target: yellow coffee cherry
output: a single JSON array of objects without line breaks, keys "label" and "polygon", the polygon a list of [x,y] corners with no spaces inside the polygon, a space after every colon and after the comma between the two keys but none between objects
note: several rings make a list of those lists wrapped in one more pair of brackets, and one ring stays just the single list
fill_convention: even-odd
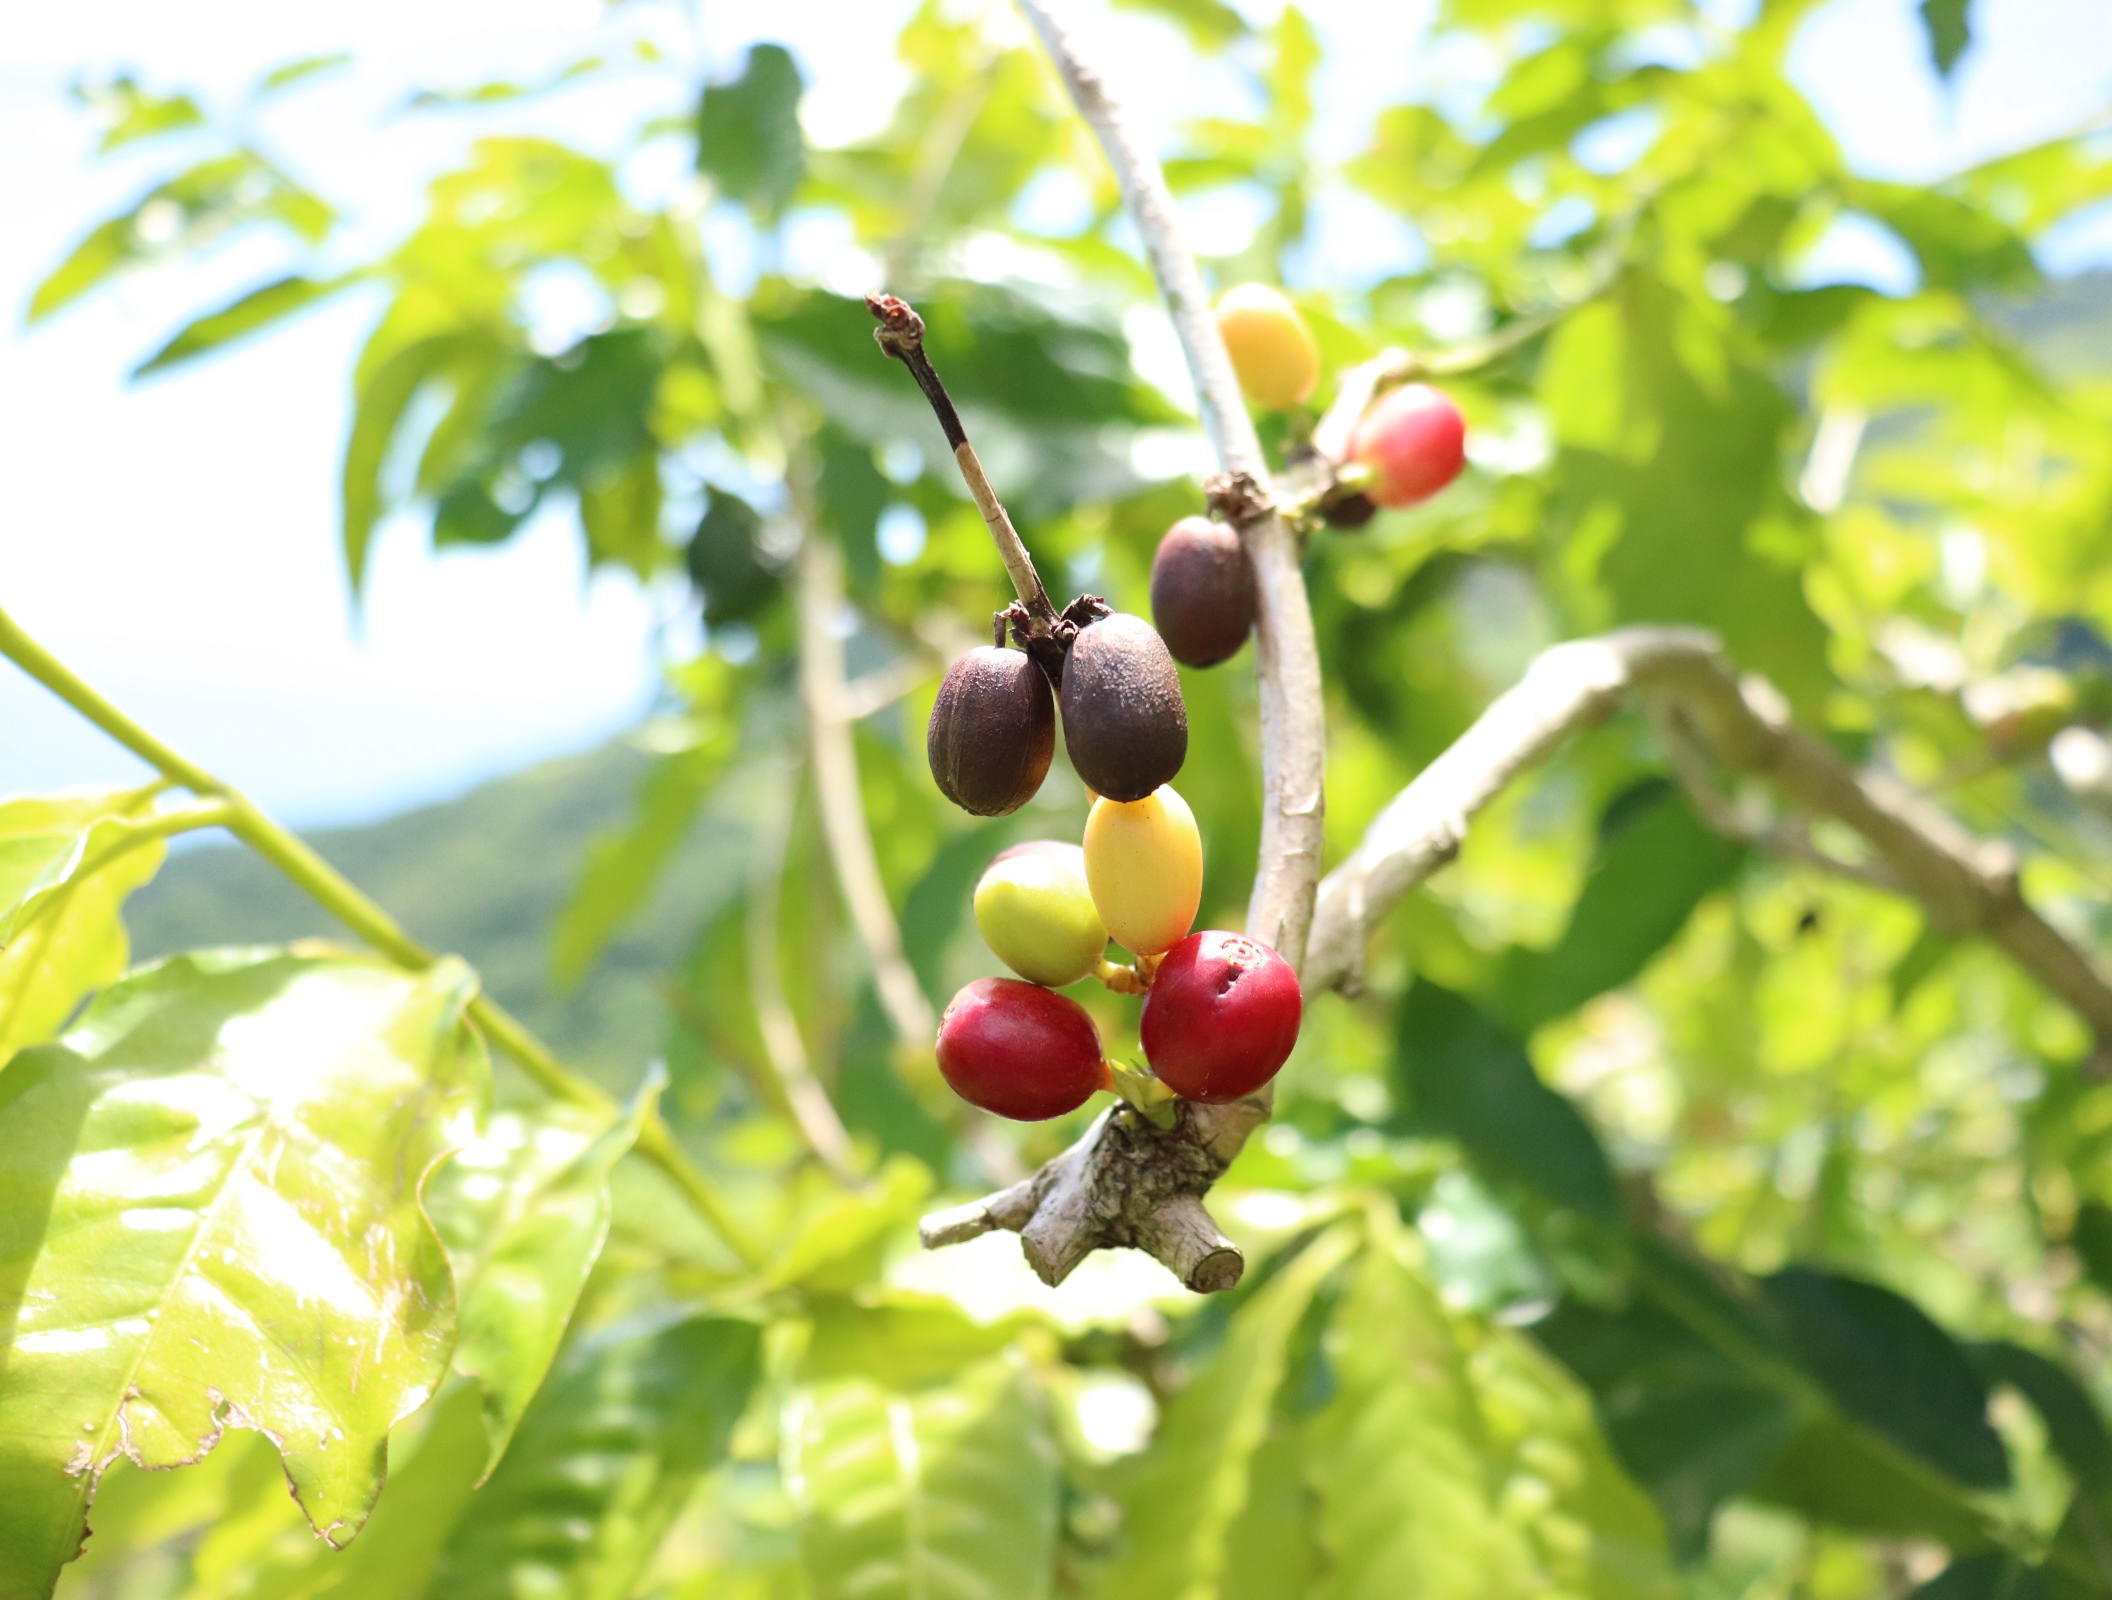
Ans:
[{"label": "yellow coffee cherry", "polygon": [[1050,987],[1063,987],[1092,973],[1103,958],[1108,938],[1090,895],[1081,851],[1078,846],[1051,841],[1038,841],[1002,852],[989,866],[975,888],[973,903],[976,923],[990,949],[1023,979]]},{"label": "yellow coffee cherry", "polygon": [[1204,858],[1198,829],[1190,806],[1169,786],[1162,786],[1143,799],[1124,803],[1103,797],[1093,802],[1084,831],[1085,870],[1092,897],[1104,925],[1117,944],[1139,956],[1158,955],[1187,935],[1200,905]]},{"label": "yellow coffee cherry", "polygon": [[1215,317],[1244,393],[1253,404],[1268,409],[1282,409],[1303,403],[1316,390],[1322,362],[1316,341],[1293,303],[1279,291],[1266,285],[1249,283],[1228,290],[1219,300]]}]

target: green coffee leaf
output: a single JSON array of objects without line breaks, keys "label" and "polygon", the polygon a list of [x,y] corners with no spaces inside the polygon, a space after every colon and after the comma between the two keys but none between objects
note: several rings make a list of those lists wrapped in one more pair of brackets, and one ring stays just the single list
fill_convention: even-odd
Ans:
[{"label": "green coffee leaf", "polygon": [[1492,1452],[1451,1321],[1430,1289],[1408,1270],[1392,1240],[1374,1240],[1358,1257],[1328,1332],[1326,1347],[1337,1387],[1332,1400],[1311,1426],[1307,1471],[1319,1504],[1318,1536],[1329,1557],[1327,1579],[1317,1593],[1326,1600],[1374,1600],[1404,1594],[1447,1600],[1524,1593],[1528,1557],[1522,1539],[1497,1516],[1484,1463]]},{"label": "green coffee leaf", "polygon": [[73,94],[94,111],[105,127],[97,148],[104,155],[123,147],[205,125],[206,117],[193,97],[182,92],[159,96],[143,88],[132,74],[120,74],[104,84],[77,85]]},{"label": "green coffee leaf", "polygon": [[1577,1595],[1593,1600],[1676,1600],[1684,1591],[1670,1559],[1664,1524],[1648,1496],[1624,1473],[1609,1450],[1587,1395],[1526,1339],[1505,1329],[1483,1330],[1468,1362],[1497,1466],[1496,1508],[1507,1526],[1523,1539],[1532,1571],[1523,1595]]},{"label": "green coffee leaf", "polygon": [[847,1292],[877,1277],[883,1251],[893,1235],[911,1220],[932,1186],[930,1170],[910,1158],[889,1159],[873,1183],[831,1195],[805,1217],[779,1251],[765,1278],[771,1287],[799,1286],[809,1291]]},{"label": "green coffee leaf", "polygon": [[1004,1323],[989,1325],[973,1322],[949,1300],[899,1291],[880,1293],[870,1291],[858,1296],[817,1296],[812,1307],[812,1329],[801,1362],[801,1377],[810,1383],[861,1377],[895,1390],[919,1388],[951,1379],[963,1369],[998,1353],[1012,1341],[1015,1331]]},{"label": "green coffee leaf", "polygon": [[85,995],[117,979],[125,968],[128,946],[119,911],[125,897],[152,877],[166,854],[161,840],[136,836],[134,819],[150,802],[142,791],[120,791],[0,803],[0,1068],[18,1050],[50,1037]]},{"label": "green coffee leaf", "polygon": [[269,1434],[307,1519],[329,1544],[356,1534],[380,1489],[389,1426],[422,1406],[440,1382],[454,1334],[454,1293],[445,1253],[419,1203],[426,1175],[448,1146],[451,1123],[481,1100],[487,1067],[462,1018],[475,981],[458,962],[414,978],[374,961],[326,953],[253,950],[177,957],[109,988],[60,1042],[23,1053],[0,1078],[0,1120],[9,1128],[15,1157],[0,1172],[0,1214],[21,1220],[0,1242],[0,1324],[9,1327],[8,1382],[0,1394],[0,1593],[44,1594],[77,1545],[98,1475],[119,1456],[156,1468],[198,1459],[232,1426]]},{"label": "green coffee leaf", "polygon": [[341,468],[341,541],[348,574],[355,594],[361,589],[372,533],[389,506],[382,473],[399,428],[415,400],[427,385],[445,376],[479,372],[491,365],[499,349],[488,331],[445,332],[397,343],[384,338],[391,331],[385,322],[363,353],[355,386],[353,421]]},{"label": "green coffee leaf", "polygon": [[[1795,1405],[1773,1385],[1742,1367],[1649,1297],[1639,1295],[1618,1310],[1567,1299],[1533,1329],[1534,1335],[1595,1393],[1607,1435],[1628,1473],[1651,1493],[1680,1556],[1691,1560],[1705,1549],[1711,1519],[1718,1504],[1744,1490],[1774,1458],[1796,1421]],[[1744,1335],[1748,1326],[1737,1308],[1710,1302],[1712,1317]]]},{"label": "green coffee leaf", "polygon": [[967,1369],[952,1386],[903,1395],[857,1379],[818,1386],[795,1395],[783,1418],[786,1486],[800,1514],[800,1546],[813,1600],[1041,1600],[1052,1591],[1060,1487],[1056,1452],[1040,1402],[1020,1365],[996,1359]]},{"label": "green coffee leaf", "polygon": [[482,1477],[496,1466],[528,1405],[550,1369],[578,1298],[607,1238],[611,1212],[609,1178],[614,1165],[632,1148],[664,1085],[664,1070],[654,1073],[615,1122],[559,1104],[494,1116],[485,1131],[462,1146],[431,1184],[428,1207],[452,1258],[460,1303],[454,1365],[483,1385],[489,1449]]},{"label": "green coffee leaf", "polygon": [[338,69],[349,63],[352,57],[346,52],[330,52],[299,58],[268,71],[259,81],[254,91],[255,95],[261,98]]},{"label": "green coffee leaf", "polygon": [[1548,950],[1511,949],[1498,968],[1493,1009],[1521,1035],[1634,978],[1654,955],[1677,935],[1700,900],[1727,881],[1744,854],[1742,848],[1705,827],[1679,792],[1661,785],[1646,801],[1643,811],[1602,845],[1560,940]]},{"label": "green coffee leaf", "polygon": [[2054,1449],[2079,1484],[2098,1489],[2112,1488],[2112,1436],[2094,1398],[2078,1379],[2062,1364],[2011,1341],[1993,1341],[1965,1347],[1986,1382],[2012,1386],[2037,1409]]},{"label": "green coffee leaf", "polygon": [[1948,79],[1971,41],[1969,12],[1971,0],[1922,0],[1919,9],[1932,61],[1940,77]]},{"label": "green coffee leaf", "polygon": [[1118,1489],[1124,1512],[1123,1545],[1100,1587],[1105,1600],[1214,1600],[1226,1592],[1226,1536],[1250,1498],[1255,1457],[1263,1443],[1285,1373],[1290,1339],[1324,1280],[1355,1253],[1358,1230],[1348,1223],[1330,1230],[1284,1266],[1235,1313],[1223,1344],[1207,1365],[1171,1403],[1148,1452],[1121,1472]]},{"label": "green coffee leaf", "polygon": [[685,550],[685,565],[692,583],[702,599],[707,624],[752,620],[762,613],[783,589],[779,573],[762,561],[759,545],[764,523],[760,513],[737,495],[714,487],[707,507]]},{"label": "green coffee leaf", "polygon": [[1406,995],[1399,1012],[1395,1074],[1401,1129],[1456,1139],[1488,1179],[1509,1187],[1525,1189],[1551,1204],[1600,1221],[1617,1222],[1621,1214],[1610,1167],[1592,1131],[1572,1104],[1540,1081],[1520,1041],[1466,999],[1421,978]]},{"label": "green coffee leaf", "polygon": [[1993,1490],[2009,1482],[2008,1461],[2000,1438],[1988,1421],[1986,1384],[1964,1350],[1915,1304],[1877,1285],[1809,1268],[1793,1266],[1763,1281],[1769,1300],[1784,1322],[1790,1344],[1846,1413],[1965,1484]]},{"label": "green coffee leaf", "polygon": [[1220,0],[1115,0],[1117,8],[1159,16],[1179,27],[1196,48],[1209,51],[1220,50],[1249,34],[1251,30],[1239,12]]},{"label": "green coffee leaf", "polygon": [[750,1322],[671,1312],[602,1330],[572,1346],[523,1419],[509,1451],[448,1539],[430,1592],[457,1600],[509,1600],[524,1593],[576,1600],[625,1595],[703,1473],[717,1464],[758,1380],[762,1329]]},{"label": "green coffee leaf", "polygon": [[174,335],[162,348],[132,370],[134,379],[163,370],[250,336],[330,298],[358,280],[357,273],[318,279],[301,275],[286,276],[251,290],[219,309],[199,317]]},{"label": "green coffee leaf", "polygon": [[423,1431],[408,1450],[391,1441],[389,1485],[357,1542],[341,1554],[319,1545],[312,1551],[312,1585],[296,1589],[302,1600],[425,1600],[445,1541],[462,1516],[474,1506],[473,1493],[490,1450],[475,1384],[453,1387],[432,1409]]},{"label": "green coffee leaf", "polygon": [[336,222],[333,210],[253,151],[239,150],[202,161],[153,189],[127,211],[98,225],[34,291],[28,312],[31,323],[45,319],[102,284],[124,268],[180,249],[204,245],[240,227],[263,223],[281,225],[303,243],[314,244],[327,235]]},{"label": "green coffee leaf", "polygon": [[150,810],[137,793],[89,797],[23,800],[0,805],[0,950],[6,949],[96,873],[134,849],[147,847],[160,837],[149,827]]},{"label": "green coffee leaf", "polygon": [[784,210],[805,171],[805,149],[797,112],[803,85],[798,66],[783,46],[765,42],[751,47],[742,74],[730,82],[707,85],[696,116],[697,168],[712,177],[729,197],[745,204],[760,216],[773,220]]}]

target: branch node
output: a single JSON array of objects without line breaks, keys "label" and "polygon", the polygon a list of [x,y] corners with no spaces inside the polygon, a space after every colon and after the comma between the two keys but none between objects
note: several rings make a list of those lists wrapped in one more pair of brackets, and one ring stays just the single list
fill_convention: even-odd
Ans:
[{"label": "branch node", "polygon": [[1203,491],[1210,510],[1214,516],[1241,531],[1268,518],[1276,509],[1268,491],[1252,474],[1245,471],[1230,471],[1211,476],[1203,483]]}]

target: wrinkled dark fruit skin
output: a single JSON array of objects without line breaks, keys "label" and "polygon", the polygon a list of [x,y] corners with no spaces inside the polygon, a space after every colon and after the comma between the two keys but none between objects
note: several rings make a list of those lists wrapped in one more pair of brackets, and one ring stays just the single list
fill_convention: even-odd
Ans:
[{"label": "wrinkled dark fruit skin", "polygon": [[1089,1015],[1074,1001],[1053,991],[1014,978],[983,978],[958,991],[941,1020],[936,1051],[941,1074],[961,1098],[982,1109],[1013,1120],[1040,1121],[1069,1113],[1108,1084],[1097,1031]]},{"label": "wrinkled dark fruit skin", "polygon": [[1037,792],[1052,761],[1055,729],[1054,698],[1044,673],[1022,652],[983,645],[955,661],[944,678],[927,730],[927,756],[935,782],[949,800],[975,816],[999,816],[1015,811]]},{"label": "wrinkled dark fruit skin", "polygon": [[1222,1104],[1255,1092],[1274,1077],[1295,1046],[1302,1019],[1302,996],[1297,976],[1278,953],[1260,941],[1227,932],[1207,931],[1190,935],[1167,951],[1149,990],[1140,1024],[1140,1039],[1155,1075],[1187,1100]]},{"label": "wrinkled dark fruit skin", "polygon": [[1064,673],[1061,704],[1067,753],[1080,779],[1096,793],[1123,802],[1142,799],[1177,775],[1185,759],[1188,736],[1185,706],[1173,658],[1157,632],[1140,618],[1117,612],[1078,631]]},{"label": "wrinkled dark fruit skin", "polygon": [[1245,641],[1256,617],[1257,599],[1252,565],[1233,528],[1198,515],[1178,520],[1160,541],[1153,563],[1149,590],[1154,622],[1174,659],[1190,667],[1207,668],[1232,657]]}]

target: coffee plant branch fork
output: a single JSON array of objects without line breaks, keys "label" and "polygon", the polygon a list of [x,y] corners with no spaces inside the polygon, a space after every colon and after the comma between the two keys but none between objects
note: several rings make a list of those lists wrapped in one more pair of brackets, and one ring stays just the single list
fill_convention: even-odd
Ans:
[{"label": "coffee plant branch fork", "polygon": [[[1935,929],[1952,937],[1987,937],[2077,1014],[2095,1034],[2100,1059],[2112,1046],[2112,985],[2093,959],[2027,903],[2019,887],[2017,861],[2006,845],[1975,837],[1942,811],[1886,774],[1854,767],[1792,721],[1786,701],[1762,677],[1740,676],[1714,636],[1695,628],[1635,627],[1553,646],[1381,812],[1356,849],[1321,884],[1304,979],[1307,992],[1356,986],[1368,935],[1402,898],[1457,855],[1474,813],[1576,731],[1598,723],[1630,696],[1639,699],[1665,732],[1675,772],[1709,824],[1746,842],[1918,900]],[[1875,860],[1855,863],[1820,851],[1802,831],[1752,825],[1709,786],[1696,758],[1704,749],[1724,771],[1763,781],[1804,815],[1842,823],[1868,846]]]},{"label": "coffee plant branch fork", "polygon": [[[1781,697],[1759,680],[1740,681],[1711,636],[1683,628],[1638,629],[1555,647],[1388,807],[1350,858],[1318,886],[1324,729],[1317,657],[1292,535],[1269,475],[1158,163],[1045,0],[1018,0],[1105,149],[1169,306],[1198,391],[1203,424],[1224,469],[1212,499],[1238,523],[1257,572],[1262,613],[1257,635],[1266,795],[1262,848],[1248,926],[1299,968],[1306,993],[1357,983],[1368,933],[1397,901],[1456,855],[1471,815],[1576,729],[1602,718],[1631,690],[1700,733],[1726,767],[1766,778],[1807,812],[1840,820],[1863,837],[1901,888],[1921,900],[1941,930],[1988,935],[2085,1018],[2100,1040],[2112,1044],[2112,989],[2089,960],[2021,899],[2013,862],[1883,776],[1857,772],[1790,723]],[[1179,1105],[1175,1127],[1159,1133],[1125,1105],[1105,1111],[1077,1144],[1019,1185],[924,1220],[922,1241],[934,1249],[1001,1228],[1020,1232],[1027,1260],[1054,1284],[1095,1248],[1118,1244],[1147,1249],[1198,1292],[1232,1287],[1244,1269],[1240,1253],[1211,1223],[1200,1199],[1270,1112],[1266,1094],[1227,1106]],[[1384,357],[1351,374],[1320,432],[1343,432],[1379,388],[1411,374]],[[1794,852],[1867,882],[1874,873],[1811,849]],[[1508,331],[1499,350],[1475,352],[1475,363],[1544,331],[1537,323]],[[1778,830],[1759,842],[1783,847],[1792,837]]]},{"label": "coffee plant branch fork", "polygon": [[[1222,471],[1207,487],[1214,509],[1238,530],[1254,571],[1258,602],[1255,634],[1264,793],[1260,851],[1245,931],[1273,947],[1296,970],[1303,959],[1319,875],[1323,834],[1325,724],[1318,653],[1293,528],[1278,507],[1278,494],[1160,165],[1096,70],[1083,60],[1067,29],[1043,0],[1018,0],[1113,169],[1165,300],[1194,382],[1203,426]],[[1043,1281],[1058,1283],[1095,1249],[1124,1245],[1146,1250],[1197,1293],[1230,1289],[1244,1273],[1244,1256],[1211,1220],[1202,1199],[1271,1110],[1268,1091],[1224,1106],[1175,1101],[1171,1127],[1158,1127],[1126,1103],[1105,1111],[1077,1143],[1028,1178],[976,1203],[925,1218],[921,1233],[927,1248],[956,1243],[999,1228],[1020,1232],[1025,1256]],[[1020,594],[1029,648],[1045,594],[985,480],[954,417],[947,435]],[[925,362],[917,380],[938,409],[944,396]]]},{"label": "coffee plant branch fork", "polygon": [[[188,790],[203,804],[180,814],[191,825],[218,824],[264,858],[370,947],[408,971],[424,972],[439,959],[294,833],[276,821],[239,790],[177,752],[110,703],[0,609],[0,654],[118,743],[155,769],[167,784]],[[550,1096],[615,1117],[616,1103],[596,1085],[571,1073],[525,1025],[487,994],[479,993],[466,1008],[476,1026]],[[733,1254],[750,1269],[762,1265],[762,1254],[733,1220],[733,1206],[680,1148],[664,1118],[655,1110],[641,1128],[635,1149],[668,1177]]]}]

